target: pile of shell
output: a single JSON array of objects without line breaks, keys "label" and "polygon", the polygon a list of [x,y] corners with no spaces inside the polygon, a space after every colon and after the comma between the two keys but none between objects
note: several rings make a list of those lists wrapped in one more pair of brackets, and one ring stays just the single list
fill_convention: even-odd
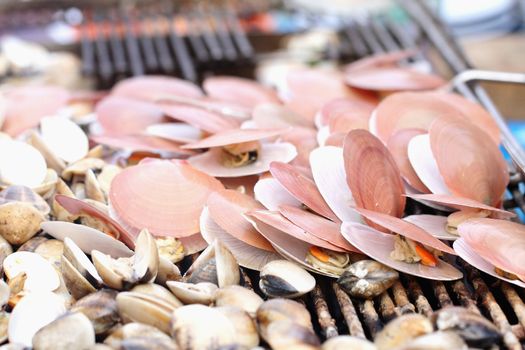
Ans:
[{"label": "pile of shell", "polygon": [[[90,245],[84,241],[82,249],[71,239],[57,240],[39,235],[27,241],[15,252],[7,241],[2,241],[3,270],[7,282],[0,282],[0,299],[3,309],[1,316],[0,341],[9,343],[0,349],[112,349],[250,349],[266,344],[273,349],[383,349],[467,349],[467,346],[484,347],[500,342],[501,336],[496,327],[481,316],[459,307],[440,310],[430,320],[418,314],[401,316],[390,323],[377,335],[374,343],[356,337],[342,336],[328,339],[323,345],[314,331],[310,314],[302,303],[287,298],[301,296],[315,287],[315,279],[301,267],[285,260],[274,260],[262,268],[260,283],[261,290],[272,298],[265,301],[252,290],[239,285],[241,280],[239,267],[231,252],[216,240],[193,263],[183,277],[178,272],[178,267],[159,253],[166,247],[158,246],[153,236],[145,229],[136,240],[135,250],[126,256],[106,254],[91,246],[90,257],[83,252]],[[354,270],[364,269],[370,262],[365,260],[354,264]]]},{"label": "pile of shell", "polygon": [[[262,344],[277,349],[321,347],[307,311],[302,304],[284,298],[299,298],[317,285],[313,273],[334,278],[351,297],[371,299],[382,294],[396,282],[401,272],[423,278],[446,281],[461,279],[462,273],[451,263],[457,254],[479,269],[521,287],[525,286],[524,226],[506,220],[515,215],[500,208],[509,177],[506,164],[498,146],[501,131],[486,110],[458,95],[437,91],[413,91],[436,89],[445,84],[441,78],[397,65],[415,53],[404,52],[364,59],[346,67],[344,71],[305,69],[290,72],[278,91],[244,78],[210,77],[200,86],[171,77],[140,77],[124,80],[105,94],[78,94],[55,87],[12,87],[0,93],[0,259],[6,281],[1,286],[4,309],[1,320],[8,346],[47,349],[92,348],[95,340],[113,348],[174,348],[185,349],[252,348]],[[483,318],[460,309],[447,309],[433,322],[413,315],[398,318],[377,335],[374,343],[343,337],[323,343],[323,348],[425,348],[481,346],[498,341],[499,333]],[[240,267],[260,272],[260,289],[270,300],[265,302],[252,291],[240,286]],[[452,214],[406,216],[407,198]],[[202,253],[181,276],[182,259],[197,252]]]}]

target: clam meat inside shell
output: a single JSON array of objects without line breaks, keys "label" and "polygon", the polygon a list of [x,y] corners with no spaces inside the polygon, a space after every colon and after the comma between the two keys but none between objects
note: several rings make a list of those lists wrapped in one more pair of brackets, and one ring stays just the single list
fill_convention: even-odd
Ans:
[{"label": "clam meat inside shell", "polygon": [[361,260],[347,267],[337,282],[347,293],[353,297],[371,299],[381,294],[391,287],[399,277],[398,272],[393,269],[373,260]]},{"label": "clam meat inside shell", "polygon": [[257,161],[261,146],[259,141],[252,141],[251,142],[247,142],[223,146],[221,156],[222,164],[227,167],[234,168],[240,167],[251,164]]},{"label": "clam meat inside shell", "polygon": [[419,243],[400,235],[395,235],[394,248],[390,255],[392,259],[412,264],[419,263],[428,266],[436,266],[438,263],[438,259],[443,254],[439,251],[423,245]]},{"label": "clam meat inside shell", "polygon": [[312,246],[309,250],[305,258],[306,262],[310,264],[316,268],[326,272],[338,275],[341,275],[346,267],[350,261],[349,255],[345,253],[341,253],[322,248],[316,246]]}]

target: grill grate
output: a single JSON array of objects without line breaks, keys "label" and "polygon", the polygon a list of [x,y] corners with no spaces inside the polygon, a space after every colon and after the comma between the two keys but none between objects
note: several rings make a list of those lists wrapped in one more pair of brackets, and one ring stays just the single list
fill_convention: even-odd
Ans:
[{"label": "grill grate", "polygon": [[152,74],[174,75],[195,82],[200,81],[207,70],[221,71],[219,69],[235,67],[239,71],[243,66],[251,68],[254,51],[234,12],[227,8],[211,8],[200,11],[193,9],[180,14],[174,10],[170,2],[155,5],[132,8],[124,8],[84,9],[84,21],[79,29],[81,36],[81,50],[84,74],[96,78],[100,88],[111,87],[115,82],[125,77]]}]

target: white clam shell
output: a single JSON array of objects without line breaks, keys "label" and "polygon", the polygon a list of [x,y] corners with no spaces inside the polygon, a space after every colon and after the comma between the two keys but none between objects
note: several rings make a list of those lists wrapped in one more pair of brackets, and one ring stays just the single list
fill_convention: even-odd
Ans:
[{"label": "white clam shell", "polygon": [[61,116],[55,116],[51,117],[46,117],[41,120],[40,125],[42,139],[52,152],[62,159],[67,162],[75,162],[85,157],[89,150],[89,145],[87,137],[80,127],[70,120]]},{"label": "white clam shell", "polygon": [[28,144],[18,141],[0,139],[0,179],[2,182],[14,185],[23,185],[32,188],[36,187],[44,182],[47,172],[47,166],[44,158],[38,150]]},{"label": "white clam shell", "polygon": [[27,278],[24,284],[24,290],[30,292],[50,292],[56,290],[60,285],[60,280],[56,271],[51,263],[38,254],[32,252],[20,251],[9,255],[3,262],[3,269],[8,278],[11,279],[22,273],[26,273]]},{"label": "white clam shell", "polygon": [[41,224],[41,228],[56,239],[63,240],[67,237],[74,241],[83,252],[87,254],[90,254],[92,250],[97,250],[105,254],[107,254],[115,258],[122,257],[130,257],[134,252],[121,242],[110,236],[90,227],[67,222],[57,221],[49,221]]},{"label": "white clam shell", "polygon": [[27,347],[32,347],[32,339],[36,332],[66,312],[65,301],[63,298],[54,293],[48,292],[40,292],[38,293],[31,293],[23,297],[17,304],[11,314],[8,326],[8,338],[11,343],[17,343],[22,344]]}]

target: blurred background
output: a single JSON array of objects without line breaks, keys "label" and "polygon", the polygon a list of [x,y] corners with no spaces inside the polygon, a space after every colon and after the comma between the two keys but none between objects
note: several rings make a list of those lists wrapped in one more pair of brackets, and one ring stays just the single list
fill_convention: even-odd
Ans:
[{"label": "blurred background", "polygon": [[[417,48],[421,53],[421,59],[411,63],[425,69],[433,69],[450,78],[466,67],[521,72],[525,71],[525,0],[397,0],[328,0],[322,1],[300,0],[162,1],[123,1],[100,0],[57,1],[35,0],[12,1],[0,0],[0,80],[5,84],[44,82],[72,87],[106,89],[125,77],[146,74],[167,74],[199,82],[209,74],[230,74],[257,78],[269,84],[278,85],[284,71],[307,65],[341,65],[367,55],[402,49]],[[494,86],[490,83],[487,88],[504,116],[512,120],[523,118],[521,99],[525,90],[515,86]],[[460,50],[461,62],[446,53],[450,50]],[[441,40],[449,43],[449,48],[440,44]]]}]

